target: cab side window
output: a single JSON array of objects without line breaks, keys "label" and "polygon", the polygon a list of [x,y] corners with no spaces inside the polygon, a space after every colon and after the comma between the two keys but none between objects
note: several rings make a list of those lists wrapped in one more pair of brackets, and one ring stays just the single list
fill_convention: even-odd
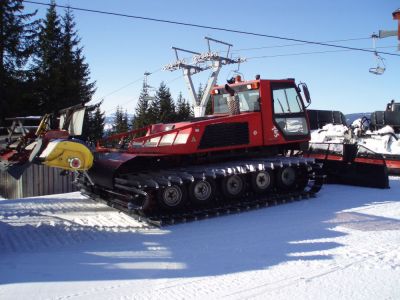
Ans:
[{"label": "cab side window", "polygon": [[274,119],[277,126],[286,136],[307,135],[309,132],[306,119],[305,114],[301,100],[300,96],[294,86],[279,86],[272,89],[272,94],[274,105]]}]

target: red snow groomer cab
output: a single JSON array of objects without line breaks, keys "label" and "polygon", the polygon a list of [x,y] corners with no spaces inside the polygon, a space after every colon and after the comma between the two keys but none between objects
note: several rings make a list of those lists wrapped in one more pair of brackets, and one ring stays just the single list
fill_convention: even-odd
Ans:
[{"label": "red snow groomer cab", "polygon": [[[169,215],[184,211],[186,216],[192,212],[206,209],[215,211],[228,203],[252,203],[261,197],[269,199],[301,197],[316,193],[321,188],[323,176],[316,176],[315,171],[321,167],[314,163],[314,159],[290,156],[295,150],[300,150],[308,141],[310,137],[308,118],[299,88],[293,79],[275,80],[261,80],[258,75],[255,80],[243,81],[238,76],[235,81],[223,86],[215,86],[211,91],[213,114],[174,124],[156,124],[137,130],[111,136],[99,141],[95,154],[94,164],[87,174],[82,174],[78,180],[83,192],[95,198],[101,198],[111,205],[125,211],[150,216]],[[307,101],[310,101],[308,90],[305,84],[301,84]]]}]

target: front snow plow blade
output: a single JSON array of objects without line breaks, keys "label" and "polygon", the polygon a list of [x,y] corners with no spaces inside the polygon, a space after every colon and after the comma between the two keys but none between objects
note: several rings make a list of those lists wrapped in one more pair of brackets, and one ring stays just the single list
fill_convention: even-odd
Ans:
[{"label": "front snow plow blade", "polygon": [[62,169],[70,171],[87,171],[93,164],[93,155],[88,147],[82,143],[78,141],[74,140],[56,140],[49,142],[47,146],[39,156],[37,160],[43,164],[48,166]]},{"label": "front snow plow blade", "polygon": [[310,143],[308,152],[306,156],[312,157],[323,163],[322,173],[327,175],[327,183],[333,183],[378,188],[389,188],[389,174],[384,157],[380,154],[374,152],[363,146],[356,144],[326,143]]},{"label": "front snow plow blade", "polygon": [[10,155],[13,155],[12,159],[7,160],[0,156],[0,170],[5,171],[18,180],[29,166],[33,163],[36,164],[41,164],[69,171],[87,171],[93,164],[93,155],[88,147],[85,146],[82,142],[75,140],[64,140],[60,139],[49,142],[47,146],[43,146],[42,140],[38,139],[35,143],[35,147],[30,151],[25,151],[21,153],[11,152]]},{"label": "front snow plow blade", "polygon": [[[93,156],[90,151],[84,144],[77,140],[68,139],[74,136],[80,136],[82,133],[82,129],[85,112],[85,107],[81,104],[58,111],[58,114],[46,114],[42,117],[26,117],[8,118],[7,121],[12,121],[12,125],[8,129],[8,135],[4,142],[0,141],[4,145],[0,149],[0,171],[7,172],[16,179],[19,179],[24,172],[32,163],[41,164],[70,171],[86,171],[92,166],[93,160]],[[25,126],[24,121],[41,121],[37,126]],[[56,122],[58,116],[59,120],[58,129]]]}]

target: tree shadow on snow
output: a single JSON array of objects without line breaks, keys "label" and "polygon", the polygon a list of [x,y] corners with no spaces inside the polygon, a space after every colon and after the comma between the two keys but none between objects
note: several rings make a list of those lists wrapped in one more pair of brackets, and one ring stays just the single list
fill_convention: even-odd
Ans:
[{"label": "tree shadow on snow", "polygon": [[[391,181],[392,189],[386,190],[329,185],[323,188],[316,198],[260,210],[168,227],[161,229],[139,230],[135,232],[107,231],[86,227],[76,235],[77,243],[59,243],[58,247],[52,247],[51,241],[59,240],[72,233],[52,231],[45,227],[36,229],[42,232],[34,237],[34,228],[26,233],[20,234],[19,239],[24,238],[38,238],[50,245],[42,249],[30,251],[29,247],[22,252],[0,248],[0,284],[9,283],[63,281],[120,280],[130,280],[146,278],[165,278],[209,276],[265,269],[283,263],[301,260],[315,261],[332,259],[333,251],[343,245],[334,240],[347,234],[337,229],[338,225],[356,230],[400,230],[400,220],[369,215],[361,212],[348,212],[350,208],[366,207],[377,202],[399,201],[398,192],[393,190],[400,188],[400,181]],[[8,230],[17,236],[24,226],[10,226],[0,221],[0,235]]]}]

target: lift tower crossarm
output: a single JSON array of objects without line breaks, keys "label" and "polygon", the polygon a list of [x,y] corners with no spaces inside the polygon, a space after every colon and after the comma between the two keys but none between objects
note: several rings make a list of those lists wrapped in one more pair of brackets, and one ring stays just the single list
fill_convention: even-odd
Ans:
[{"label": "lift tower crossarm", "polygon": [[195,74],[205,70],[205,69],[200,67],[196,65],[187,64],[185,59],[180,59],[179,56],[178,51],[192,54],[197,55],[201,55],[200,53],[176,47],[172,47],[175,53],[176,58],[175,62],[165,66],[163,69],[165,70],[174,71],[182,68],[188,90],[192,101],[195,105],[199,102],[198,97],[195,91],[193,83],[191,76]]},{"label": "lift tower crossarm", "polygon": [[[165,66],[164,70],[174,71],[178,69],[182,69],[191,100],[194,106],[194,113],[195,117],[200,117],[204,116],[211,89],[216,83],[220,71],[223,65],[243,62],[246,60],[241,58],[233,59],[228,58],[230,48],[234,46],[228,43],[207,37],[206,38],[208,46],[208,52],[200,53],[176,47],[171,47],[175,51],[175,55],[177,60],[173,63]],[[193,85],[192,76],[193,75],[209,69],[213,69],[210,75],[205,89],[201,99],[199,99]],[[211,48],[210,42],[222,44],[228,46],[226,58],[221,56],[216,52],[213,52]],[[180,59],[178,52],[184,52],[193,54],[193,59],[194,64],[187,64],[185,59]]]},{"label": "lift tower crossarm", "polygon": [[396,30],[379,30],[378,36],[377,37],[381,39],[384,38],[393,36],[397,36],[398,35],[398,31]]},{"label": "lift tower crossarm", "polygon": [[372,36],[380,39],[395,36],[397,36],[399,41],[398,49],[400,52],[400,9],[398,9],[392,13],[393,19],[398,21],[398,30],[379,30],[378,35],[374,35]]}]

